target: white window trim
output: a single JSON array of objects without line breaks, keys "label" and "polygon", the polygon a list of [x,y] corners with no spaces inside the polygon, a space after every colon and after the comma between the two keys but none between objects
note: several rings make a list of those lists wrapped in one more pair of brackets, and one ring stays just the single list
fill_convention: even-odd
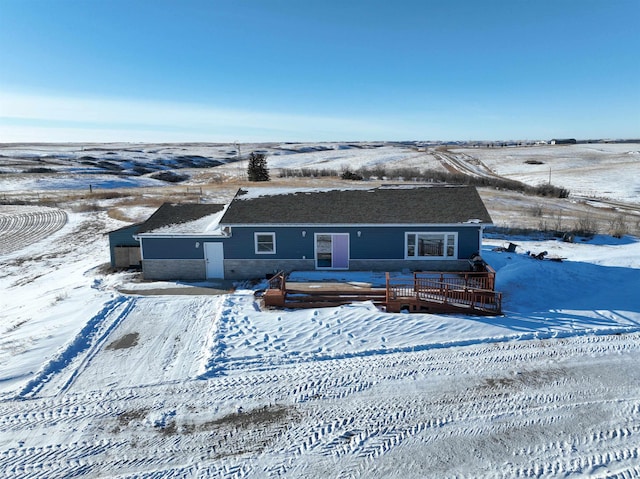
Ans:
[{"label": "white window trim", "polygon": [[[405,232],[404,253],[405,260],[458,260],[458,232],[446,231],[409,231]],[[418,255],[410,256],[408,254],[408,236],[411,235],[444,235],[445,243],[443,250],[443,255],[439,256],[416,256]],[[454,235],[454,251],[453,256],[446,256],[447,248],[447,235]],[[417,252],[417,241],[414,247]]]},{"label": "white window trim", "polygon": [[[255,254],[260,255],[269,255],[276,254],[276,232],[254,232],[254,248]],[[273,245],[273,251],[258,251],[258,236],[267,236],[267,235],[271,236]]]}]

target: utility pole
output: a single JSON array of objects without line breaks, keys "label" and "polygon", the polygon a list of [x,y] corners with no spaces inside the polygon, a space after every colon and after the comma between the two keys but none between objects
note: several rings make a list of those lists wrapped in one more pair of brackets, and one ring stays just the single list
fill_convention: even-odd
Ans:
[{"label": "utility pole", "polygon": [[243,174],[241,162],[241,148],[240,143],[236,141],[234,144],[236,148],[236,159],[238,166],[238,178],[241,179],[243,178]]}]

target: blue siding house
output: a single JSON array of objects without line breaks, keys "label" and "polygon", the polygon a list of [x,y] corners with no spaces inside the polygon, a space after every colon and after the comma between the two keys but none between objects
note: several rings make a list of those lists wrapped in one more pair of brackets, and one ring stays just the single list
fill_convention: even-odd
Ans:
[{"label": "blue siding house", "polygon": [[491,223],[491,219],[475,187],[447,185],[429,186],[392,185],[365,189],[306,189],[288,190],[269,188],[240,189],[226,209],[221,205],[165,205],[140,227],[136,237],[141,247],[143,273],[146,279],[174,279],[200,280],[216,278],[237,279],[257,278],[280,271],[306,270],[421,271],[464,271],[470,268],[469,259],[481,250],[482,229]]}]

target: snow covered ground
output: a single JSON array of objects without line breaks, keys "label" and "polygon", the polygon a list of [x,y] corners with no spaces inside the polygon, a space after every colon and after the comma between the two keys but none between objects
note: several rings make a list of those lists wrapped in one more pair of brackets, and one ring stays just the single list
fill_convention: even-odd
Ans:
[{"label": "snow covered ground", "polygon": [[[139,283],[134,273],[107,273],[108,247],[104,232],[124,225],[101,211],[78,212],[66,208],[66,222],[46,237],[0,256],[0,475],[11,477],[98,477],[131,478],[178,477],[414,478],[433,477],[638,477],[640,466],[640,239],[629,235],[618,239],[602,235],[574,243],[531,237],[486,237],[482,255],[497,271],[497,289],[503,292],[504,316],[492,318],[459,315],[387,314],[367,302],[326,309],[291,311],[263,310],[255,293],[262,285],[238,284],[235,291],[217,295],[219,284]],[[563,262],[538,261],[525,254],[529,251],[567,258]],[[351,273],[346,279],[361,281],[376,279],[371,273]],[[495,250],[511,242],[518,244],[515,254]]]},{"label": "snow covered ground", "polygon": [[453,150],[480,161],[485,166],[499,175],[533,185],[545,184],[550,181],[554,185],[566,188],[574,195],[586,197],[605,198],[640,204],[640,144],[634,143],[613,144],[550,145],[512,148],[481,148]]},{"label": "snow covered ground", "polygon": [[[195,182],[205,166],[213,166],[213,170],[224,176],[245,176],[247,160],[237,161],[239,153],[242,157],[253,151],[265,153],[274,177],[282,170],[317,169],[335,170],[383,167],[387,169],[402,168],[443,169],[443,158],[434,145],[429,147],[419,144],[378,143],[262,144],[216,144],[150,145],[145,144],[47,145],[0,144],[0,171],[2,175],[2,191],[43,191],[55,189],[88,189],[89,185],[102,189],[158,186],[165,183],[149,176],[159,171],[178,170],[191,176]],[[449,152],[465,164],[467,171],[490,172],[533,185],[545,184],[551,179],[552,184],[566,188],[575,196],[605,198],[638,204],[640,196],[640,143],[591,143],[572,145],[543,145],[497,148],[450,147]],[[29,172],[43,168],[50,171],[46,173]]]}]

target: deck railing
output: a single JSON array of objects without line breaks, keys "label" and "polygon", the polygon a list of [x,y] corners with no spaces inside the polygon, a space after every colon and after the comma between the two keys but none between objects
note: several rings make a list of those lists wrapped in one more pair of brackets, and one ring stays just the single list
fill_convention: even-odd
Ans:
[{"label": "deck railing", "polygon": [[435,282],[443,284],[447,284],[453,287],[491,290],[495,290],[495,271],[489,265],[485,265],[486,270],[477,272],[417,272],[413,274],[413,282],[418,285],[423,285],[428,288]]},{"label": "deck railing", "polygon": [[[386,293],[384,297],[387,305],[393,302],[397,305],[404,300],[428,302],[467,308],[491,314],[501,314],[502,294],[494,290],[495,280],[495,271],[487,264],[486,271],[474,272],[426,272],[414,273],[412,277],[392,277],[386,272]],[[287,292],[286,276],[285,272],[279,272],[267,280],[268,287],[265,293],[265,304],[273,306],[285,306],[287,299]],[[328,292],[323,290],[322,295],[327,296]],[[345,291],[343,296],[350,296]],[[334,296],[339,293],[331,292]]]},{"label": "deck railing", "polygon": [[435,273],[415,273],[413,277],[393,278],[387,272],[386,279],[387,303],[401,299],[410,299],[435,302],[442,304],[453,304],[465,306],[474,309],[480,309],[497,312],[501,312],[501,293],[495,291],[493,287],[495,283],[495,270],[485,272]]},{"label": "deck railing", "polygon": [[285,273],[282,271],[280,271],[268,279],[267,278],[268,288],[266,289],[273,290],[279,290],[282,294],[286,294],[286,284]]}]

